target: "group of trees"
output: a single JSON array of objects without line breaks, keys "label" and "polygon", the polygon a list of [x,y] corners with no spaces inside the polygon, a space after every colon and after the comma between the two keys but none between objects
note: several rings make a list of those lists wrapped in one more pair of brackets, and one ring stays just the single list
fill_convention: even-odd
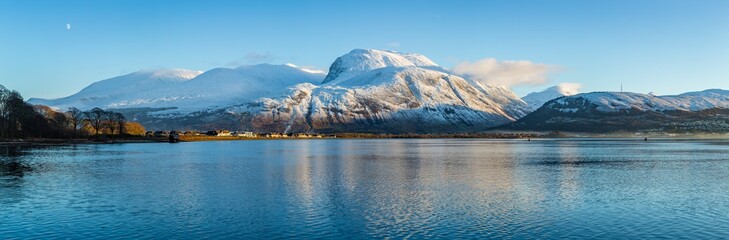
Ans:
[{"label": "group of trees", "polygon": [[26,103],[18,92],[6,89],[4,86],[0,85],[0,138],[16,138],[32,136],[33,137],[42,137],[46,133],[53,134],[54,130],[42,115],[38,113],[32,105]]},{"label": "group of trees", "polygon": [[46,106],[34,105],[26,103],[18,92],[9,90],[0,85],[0,138],[24,138],[28,137],[47,138],[73,138],[90,135],[97,136],[102,135],[128,135],[127,129],[131,128],[134,134],[144,134],[144,128],[137,123],[128,122],[122,113],[104,110],[100,108],[95,108],[88,111],[82,111],[76,108],[71,108],[64,112],[60,112]]},{"label": "group of trees", "polygon": [[72,129],[74,134],[81,132],[87,128],[91,128],[93,135],[106,134],[115,134],[119,135],[126,134],[125,129],[127,122],[123,114],[111,111],[106,111],[100,108],[95,108],[84,112],[72,107],[65,114],[68,118],[68,124]]}]

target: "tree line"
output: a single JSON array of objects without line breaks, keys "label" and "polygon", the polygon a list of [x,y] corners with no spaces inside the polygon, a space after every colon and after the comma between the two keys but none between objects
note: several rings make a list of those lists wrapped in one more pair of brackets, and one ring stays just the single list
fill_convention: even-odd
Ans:
[{"label": "tree line", "polygon": [[17,91],[10,91],[0,84],[0,137],[9,138],[16,138],[30,136],[39,136],[52,131],[51,127],[40,114],[36,112],[32,105],[27,104],[22,97]]},{"label": "tree line", "polygon": [[133,128],[134,134],[144,133],[143,127],[137,123],[129,123],[122,113],[104,110],[100,108],[95,108],[88,111],[82,111],[73,107],[64,112],[58,111],[46,106],[34,105],[26,103],[17,91],[7,89],[0,84],[0,138],[75,138],[89,136],[114,135],[129,135],[128,128]]}]

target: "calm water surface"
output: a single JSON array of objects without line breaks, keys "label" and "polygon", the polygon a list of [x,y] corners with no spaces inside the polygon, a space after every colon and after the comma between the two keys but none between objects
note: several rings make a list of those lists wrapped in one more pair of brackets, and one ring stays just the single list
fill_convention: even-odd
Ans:
[{"label": "calm water surface", "polygon": [[303,140],[249,141],[62,146],[26,149],[0,146],[0,162],[21,162],[34,170],[0,174],[0,239],[59,238],[236,238],[240,239],[335,238],[591,238],[729,238],[729,140],[668,141],[600,140],[535,140],[427,139],[386,140]]}]

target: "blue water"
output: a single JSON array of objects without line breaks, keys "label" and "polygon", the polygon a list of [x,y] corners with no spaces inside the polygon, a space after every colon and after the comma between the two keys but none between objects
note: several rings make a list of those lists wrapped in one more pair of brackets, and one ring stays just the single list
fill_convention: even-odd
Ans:
[{"label": "blue water", "polygon": [[338,140],[298,140],[203,142],[172,144],[165,143],[62,146],[35,148],[0,147],[0,161],[22,163],[33,170],[0,175],[0,239],[94,238],[255,239],[324,238],[337,239],[386,238],[591,238],[604,239],[627,238],[729,238],[729,140],[664,141],[606,140],[532,140],[428,139]]}]

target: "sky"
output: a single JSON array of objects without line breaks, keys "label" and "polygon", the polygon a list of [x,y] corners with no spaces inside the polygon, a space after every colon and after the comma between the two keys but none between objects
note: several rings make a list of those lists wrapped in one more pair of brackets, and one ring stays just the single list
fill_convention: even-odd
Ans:
[{"label": "sky", "polygon": [[199,70],[261,63],[290,64],[325,70],[338,57],[358,47],[421,53],[442,66],[508,86],[520,96],[564,82],[581,84],[581,91],[619,91],[621,83],[625,91],[661,94],[675,94],[712,88],[729,89],[729,1],[616,0],[502,1],[323,1],[142,1],[128,0],[68,1],[0,0],[0,84],[19,91],[25,97],[55,98],[68,96],[97,81],[141,70],[172,68]]}]

